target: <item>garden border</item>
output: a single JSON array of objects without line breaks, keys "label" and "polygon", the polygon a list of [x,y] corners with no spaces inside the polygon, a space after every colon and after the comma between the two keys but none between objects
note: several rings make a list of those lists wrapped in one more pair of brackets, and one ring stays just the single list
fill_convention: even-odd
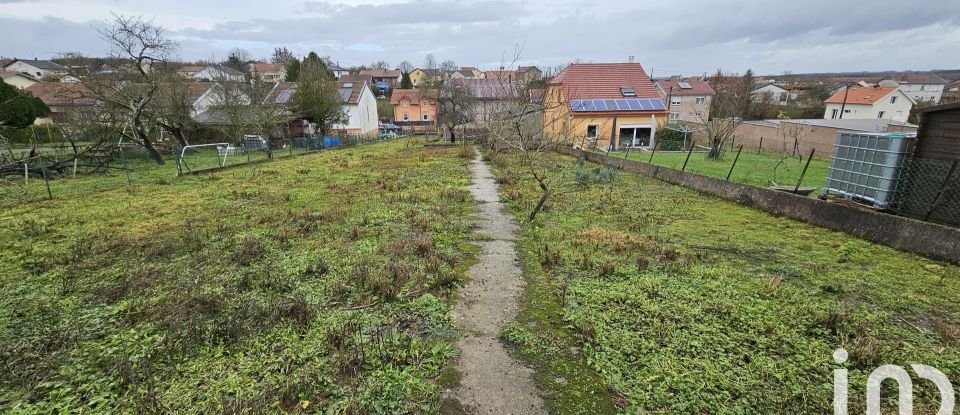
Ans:
[{"label": "garden border", "polygon": [[904,217],[887,214],[796,195],[791,193],[746,185],[664,167],[566,147],[558,147],[557,152],[651,177],[666,182],[695,190],[749,207],[803,221],[813,225],[844,232],[866,240],[898,249],[953,263],[960,264],[960,229]]}]

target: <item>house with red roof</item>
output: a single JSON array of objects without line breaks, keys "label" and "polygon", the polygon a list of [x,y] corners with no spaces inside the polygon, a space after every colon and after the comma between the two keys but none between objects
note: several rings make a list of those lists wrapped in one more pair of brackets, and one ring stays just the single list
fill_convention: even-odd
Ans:
[{"label": "house with red roof", "polygon": [[394,121],[401,125],[414,122],[425,124],[434,125],[437,113],[437,102],[435,97],[429,96],[423,91],[416,89],[395,89],[391,96],[391,103],[394,108]]},{"label": "house with red roof", "polygon": [[826,106],[824,119],[880,119],[901,122],[907,122],[911,110],[916,103],[911,97],[898,87],[849,86],[840,90],[825,101]]},{"label": "house with red roof", "polygon": [[658,80],[655,84],[660,95],[666,104],[669,111],[669,122],[701,122],[709,120],[709,112],[712,99],[716,93],[707,82],[699,78],[693,78],[671,77],[670,79]]},{"label": "house with red roof", "polygon": [[543,96],[544,134],[552,139],[570,143],[576,147],[594,147],[613,150],[635,147],[649,148],[655,146],[656,132],[667,123],[669,111],[643,67],[632,60],[627,63],[604,63],[570,64],[549,82]]}]

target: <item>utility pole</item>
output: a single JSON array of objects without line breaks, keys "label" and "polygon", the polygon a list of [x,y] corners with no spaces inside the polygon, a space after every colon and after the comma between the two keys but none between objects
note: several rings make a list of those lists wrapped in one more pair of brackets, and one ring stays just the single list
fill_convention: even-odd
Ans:
[{"label": "utility pole", "polygon": [[845,111],[845,106],[847,102],[848,93],[849,93],[850,84],[845,85],[845,90],[843,102],[840,110],[839,119],[843,119],[844,109]]}]

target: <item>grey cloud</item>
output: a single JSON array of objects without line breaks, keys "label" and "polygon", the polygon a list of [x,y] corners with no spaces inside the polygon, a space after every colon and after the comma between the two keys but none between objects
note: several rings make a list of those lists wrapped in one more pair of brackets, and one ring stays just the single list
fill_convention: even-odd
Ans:
[{"label": "grey cloud", "polygon": [[[249,19],[226,20],[207,28],[191,28],[168,32],[180,42],[185,59],[223,57],[232,46],[244,47],[265,58],[274,47],[283,45],[303,54],[312,50],[348,65],[383,59],[395,64],[403,59],[419,64],[427,52],[465,65],[498,66],[502,61],[511,62],[514,45],[525,42],[522,64],[557,65],[578,59],[586,61],[622,61],[632,54],[657,74],[711,72],[719,68],[738,71],[752,67],[760,72],[930,68],[960,66],[957,56],[933,52],[932,44],[945,49],[960,41],[960,4],[941,4],[935,0],[918,0],[904,4],[888,0],[875,0],[869,8],[843,1],[814,0],[786,2],[678,0],[669,3],[657,2],[608,1],[601,4],[582,2],[484,0],[479,2],[429,0],[424,3],[410,1],[385,5],[348,5],[324,2],[301,3],[291,18],[258,18],[253,10]],[[32,44],[69,51],[81,43],[88,49],[105,48],[89,26],[50,19],[33,22],[0,19],[0,36],[39,30],[62,31],[73,35],[35,36]],[[8,22],[18,25],[16,30],[6,28]],[[10,54],[1,47],[0,54]]]}]

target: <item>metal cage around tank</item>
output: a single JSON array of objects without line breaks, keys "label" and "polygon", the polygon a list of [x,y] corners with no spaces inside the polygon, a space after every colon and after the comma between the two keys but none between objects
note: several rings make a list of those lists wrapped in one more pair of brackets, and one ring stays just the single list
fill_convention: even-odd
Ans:
[{"label": "metal cage around tank", "polygon": [[824,192],[825,194],[837,196],[879,209],[886,209],[893,202],[901,168],[914,143],[916,134],[892,133],[840,132],[838,136],[830,166]]}]

